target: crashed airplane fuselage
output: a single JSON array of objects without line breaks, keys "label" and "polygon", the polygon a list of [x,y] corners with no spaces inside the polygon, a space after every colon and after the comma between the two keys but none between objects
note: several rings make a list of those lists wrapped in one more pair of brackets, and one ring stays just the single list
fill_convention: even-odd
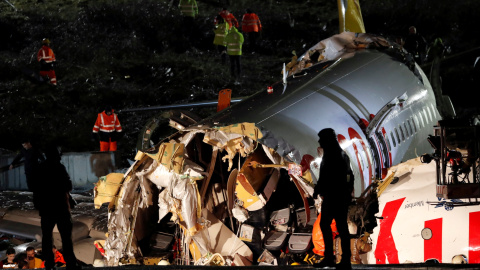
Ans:
[{"label": "crashed airplane fuselage", "polygon": [[[389,167],[432,149],[424,140],[441,117],[436,106],[435,97],[427,78],[418,65],[408,59],[406,52],[382,38],[369,35],[345,32],[322,41],[284,69],[286,80],[272,85],[273,91],[261,91],[201,122],[181,130],[147,151],[138,153],[135,162],[125,175],[110,175],[97,183],[95,197],[96,203],[109,202],[109,234],[104,246],[109,266],[124,263],[153,263],[148,258],[162,258],[177,264],[227,265],[274,264],[284,244],[299,254],[312,250],[305,239],[293,244],[293,240],[312,233],[308,226],[316,217],[311,196],[318,174],[318,166],[322,156],[317,152],[318,142],[317,132],[324,128],[334,128],[342,147],[349,154],[355,177],[355,194],[365,196],[362,192]],[[173,220],[178,228],[162,239],[175,246],[173,255],[151,247],[153,239],[158,239],[159,229],[169,227],[165,220]],[[271,223],[268,217],[279,209],[288,209],[298,214],[293,222],[286,222],[287,217]],[[370,222],[359,220],[356,231],[358,237],[372,229],[363,227]],[[273,232],[279,232],[275,242],[267,242]],[[285,226],[277,226],[285,220]],[[292,235],[289,241],[285,235]]]}]

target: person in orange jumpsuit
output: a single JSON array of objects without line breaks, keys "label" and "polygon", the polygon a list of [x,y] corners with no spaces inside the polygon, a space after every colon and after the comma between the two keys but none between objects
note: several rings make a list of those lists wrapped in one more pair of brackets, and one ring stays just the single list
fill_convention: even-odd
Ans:
[{"label": "person in orange jumpsuit", "polygon": [[117,151],[117,140],[120,136],[122,129],[117,114],[115,114],[111,106],[106,106],[105,110],[101,113],[98,114],[97,118],[92,131],[94,136],[98,133],[100,144],[100,151]]},{"label": "person in orange jumpsuit", "polygon": [[40,64],[40,76],[48,78],[50,83],[55,86],[57,85],[57,81],[56,76],[54,69],[54,64],[56,61],[56,59],[52,49],[49,47],[50,43],[49,39],[45,38],[42,41],[42,46],[38,52],[37,55],[37,60]]},{"label": "person in orange jumpsuit", "polygon": [[[55,266],[60,267],[66,265],[66,262],[64,258],[62,253],[59,251],[57,249],[55,245],[52,246],[52,251],[54,256],[54,260]],[[45,268],[45,262],[43,261],[41,265],[41,268]]]},{"label": "person in orange jumpsuit", "polygon": [[246,9],[246,13],[243,15],[242,22],[242,32],[246,34],[249,46],[249,49],[253,51],[255,49],[256,45],[256,41],[258,38],[258,36],[262,29],[262,26],[259,17],[250,9]]},{"label": "person in orange jumpsuit", "polygon": [[[226,7],[222,8],[224,9],[218,14],[229,24],[230,29],[229,30],[234,26],[237,28],[239,27],[239,24],[237,20],[233,14],[228,11]],[[216,25],[219,23],[221,23],[221,21],[217,20],[217,18],[214,19],[214,24]]]}]

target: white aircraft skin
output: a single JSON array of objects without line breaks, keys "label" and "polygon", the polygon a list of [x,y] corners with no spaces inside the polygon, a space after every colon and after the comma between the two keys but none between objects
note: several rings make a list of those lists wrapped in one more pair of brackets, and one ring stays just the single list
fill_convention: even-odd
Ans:
[{"label": "white aircraft skin", "polygon": [[[300,78],[289,78],[287,90],[282,94],[283,85],[275,84],[273,94],[262,91],[208,119],[207,122],[223,125],[245,122],[252,122],[268,136],[260,141],[288,159],[299,164],[303,156],[307,154],[317,157],[318,138],[317,133],[324,128],[333,128],[339,137],[342,148],[349,154],[357,181],[355,188],[357,196],[368,186],[377,169],[385,168],[432,151],[431,147],[426,141],[428,134],[432,134],[433,127],[441,118],[436,108],[434,95],[427,78],[417,65],[424,84],[401,62],[384,53],[373,50],[363,50],[356,53],[353,57],[339,61],[327,70],[319,74],[322,66],[306,69],[307,75]],[[383,139],[389,141],[388,152],[382,153],[378,148],[379,141],[376,135],[372,135],[376,145],[371,145],[368,141],[367,136],[360,126],[360,119],[370,121],[370,117],[376,115],[384,105],[405,94],[409,97],[403,103],[392,108],[378,127],[380,133],[383,129],[386,133]],[[396,134],[395,128],[401,137],[405,130],[405,121],[415,119],[415,132],[409,131],[405,139],[395,137],[395,147],[390,134]],[[385,160],[376,166],[373,155],[374,151]],[[310,74],[314,75],[312,79],[306,77]],[[279,145],[279,141],[285,143]]]},{"label": "white aircraft skin", "polygon": [[[306,70],[307,75],[288,78],[286,91],[282,94],[284,86],[280,83],[273,85],[274,90],[272,94],[262,91],[201,122],[219,126],[251,121],[261,129],[264,136],[260,142],[274,149],[288,160],[299,164],[303,156],[308,154],[318,158],[315,162],[318,167],[319,158],[317,153],[318,141],[317,133],[323,128],[334,128],[342,147],[349,155],[355,176],[355,196],[359,195],[371,182],[374,177],[381,177],[381,170],[433,151],[426,139],[441,118],[437,109],[433,90],[423,71],[416,64],[417,76],[402,62],[385,53],[374,50],[356,51],[354,56],[338,61],[322,72],[322,64]],[[480,206],[456,207],[452,212],[440,207],[428,205],[426,201],[436,201],[435,175],[430,175],[429,183],[412,183],[416,188],[394,190],[380,198],[380,211],[376,216],[388,215],[392,205],[400,208],[395,220],[384,218],[374,230],[374,248],[364,259],[364,263],[378,264],[412,262],[417,263],[433,258],[445,263],[451,263],[452,256],[459,254],[468,255],[468,250],[478,250],[480,246],[480,233],[469,237],[468,232],[479,228],[471,220],[480,221]],[[443,219],[443,240],[428,241],[421,238],[420,231],[426,227],[432,227],[435,233],[442,232]],[[361,126],[361,121],[372,122],[365,133]],[[385,232],[379,237],[378,235],[382,222]],[[480,259],[471,258],[469,263],[478,263]],[[318,174],[318,170],[311,164],[312,171]],[[375,161],[374,155],[379,156],[380,162]],[[392,103],[389,110],[381,110]],[[476,251],[472,255],[479,257]],[[388,222],[393,222],[390,228]]]},{"label": "white aircraft skin", "polygon": [[[384,217],[371,235],[373,242],[373,249],[365,258],[368,263],[373,264],[416,262],[422,262],[429,259],[436,259],[441,263],[452,263],[453,256],[462,254],[467,258],[469,263],[479,263],[480,259],[479,247],[480,243],[480,206],[476,205],[453,207],[450,202],[468,202],[467,199],[446,200],[437,198],[435,190],[436,186],[435,163],[416,165],[411,174],[401,177],[398,183],[389,186],[379,198],[380,210],[379,215]],[[431,230],[431,239],[428,235],[425,240],[422,236],[422,231],[425,227]]]}]

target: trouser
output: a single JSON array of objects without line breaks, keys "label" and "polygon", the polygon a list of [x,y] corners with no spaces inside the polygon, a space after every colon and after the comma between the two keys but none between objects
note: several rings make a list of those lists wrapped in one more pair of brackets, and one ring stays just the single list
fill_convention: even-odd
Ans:
[{"label": "trouser", "polygon": [[[62,240],[62,249],[66,264],[67,264],[67,269],[75,269],[77,262],[73,249],[72,235],[72,231],[73,225],[70,213],[66,214],[55,214],[41,215],[42,243],[42,255],[44,256],[45,264],[45,269],[53,269],[54,265],[54,255],[52,250],[53,244],[53,230],[56,224]],[[48,206],[51,207],[56,207],[54,206]]]},{"label": "trouser", "polygon": [[57,85],[56,75],[54,70],[49,70],[47,71],[40,71],[40,76],[44,77],[48,77],[50,81],[51,84],[53,85]]},{"label": "trouser", "polygon": [[194,41],[194,36],[193,38],[194,33],[194,29],[195,23],[194,18],[190,16],[183,16],[183,23],[182,27],[183,35],[186,40],[185,39],[186,43],[190,46],[192,46],[192,42]]},{"label": "trouser", "polygon": [[223,64],[227,63],[226,62],[226,58],[227,54],[226,51],[226,47],[221,45],[217,45],[217,49],[221,56],[222,65]]},{"label": "trouser", "polygon": [[256,46],[256,41],[258,37],[259,32],[254,32],[252,31],[247,33],[249,48],[251,51],[255,50]]},{"label": "trouser", "polygon": [[348,212],[348,201],[343,201],[336,199],[328,198],[324,198],[321,208],[321,215],[320,226],[324,239],[325,249],[324,256],[330,259],[334,259],[333,246],[333,240],[330,236],[332,235],[331,224],[333,219],[335,219],[337,228],[341,239],[342,255],[342,261],[350,262],[351,253],[350,244],[350,234],[348,228],[347,220]]},{"label": "trouser", "polygon": [[241,55],[229,55],[230,62],[231,66],[231,76],[237,78],[235,77],[239,77],[241,74]]},{"label": "trouser", "polygon": [[116,151],[117,149],[117,143],[116,141],[112,141],[110,137],[109,140],[110,141],[100,141],[100,151]]}]

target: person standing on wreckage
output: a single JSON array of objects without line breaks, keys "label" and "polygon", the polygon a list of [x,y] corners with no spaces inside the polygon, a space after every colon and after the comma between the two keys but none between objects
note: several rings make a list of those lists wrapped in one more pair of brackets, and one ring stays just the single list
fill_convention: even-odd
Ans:
[{"label": "person standing on wreckage", "polygon": [[336,269],[351,269],[351,261],[350,236],[347,222],[348,208],[352,200],[353,184],[353,174],[350,168],[350,162],[349,158],[339,145],[335,131],[329,127],[321,130],[318,134],[319,138],[319,152],[323,148],[323,157],[320,166],[319,179],[315,187],[313,197],[317,198],[318,194],[322,199],[320,226],[323,236],[332,236],[331,225],[334,218],[341,238],[342,258],[339,264],[336,264],[334,253],[332,237],[324,237],[325,250],[323,259],[320,263],[314,264],[314,267],[322,268],[325,267],[336,267]]},{"label": "person standing on wreckage", "polygon": [[72,182],[68,174],[64,165],[60,163],[61,157],[59,152],[55,145],[51,144],[45,150],[46,161],[40,166],[39,173],[40,173],[39,180],[33,188],[34,202],[35,208],[39,210],[39,214],[41,218],[42,240],[42,255],[45,261],[45,270],[53,270],[55,265],[55,259],[53,251],[53,230],[56,224],[61,237],[63,253],[66,263],[66,270],[80,270],[81,266],[77,262],[77,260],[73,250],[72,233],[73,224],[71,214],[71,202],[69,193],[72,189]]}]

